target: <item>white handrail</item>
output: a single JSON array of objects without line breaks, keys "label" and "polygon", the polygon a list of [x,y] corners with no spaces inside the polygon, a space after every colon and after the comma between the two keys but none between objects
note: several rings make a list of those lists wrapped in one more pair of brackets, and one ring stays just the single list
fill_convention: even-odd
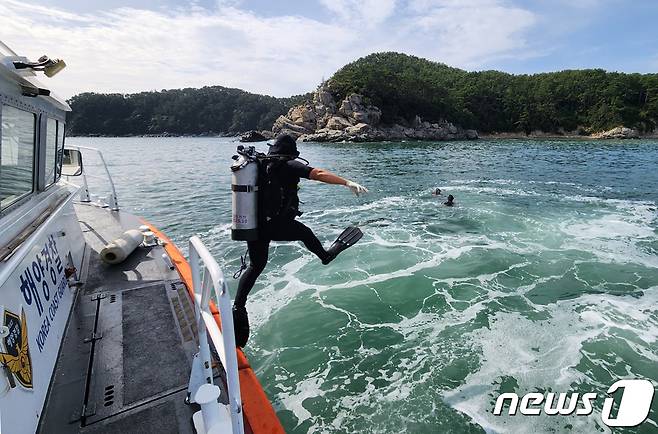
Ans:
[{"label": "white handrail", "polygon": [[[110,209],[117,211],[119,210],[118,200],[114,183],[110,173],[103,155],[101,151],[95,148],[75,145],[67,145],[66,148],[81,150],[85,150],[95,152],[99,156],[103,166],[111,188],[111,196],[109,202]],[[81,200],[86,202],[90,201],[86,178],[87,174],[84,168],[84,161],[83,164],[83,189],[82,193],[86,196],[81,198]],[[98,178],[98,175],[89,174],[89,176]]]},{"label": "white handrail", "polygon": [[[204,384],[213,384],[212,363],[207,337],[209,336],[218,353],[222,364],[225,370],[228,389],[229,405],[231,424],[233,434],[244,434],[243,419],[234,331],[230,297],[227,284],[221,269],[213,257],[202,242],[196,235],[189,239],[189,251],[194,293],[194,300],[199,342],[199,355],[195,357],[196,369],[193,365],[188,392],[190,401],[194,402],[194,398]],[[216,418],[218,413],[213,412],[202,406],[203,419],[205,431],[209,431],[219,423]],[[221,319],[222,331],[217,325],[210,309],[210,300],[214,293]]]}]

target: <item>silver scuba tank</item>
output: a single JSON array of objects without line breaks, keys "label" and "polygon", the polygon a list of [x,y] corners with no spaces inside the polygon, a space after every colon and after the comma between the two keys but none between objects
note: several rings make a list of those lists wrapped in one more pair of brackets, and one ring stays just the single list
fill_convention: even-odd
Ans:
[{"label": "silver scuba tank", "polygon": [[252,146],[246,149],[241,144],[237,149],[238,155],[233,156],[234,163],[231,165],[232,177],[232,223],[231,236],[233,240],[250,241],[254,241],[258,239],[258,165],[256,149]]}]

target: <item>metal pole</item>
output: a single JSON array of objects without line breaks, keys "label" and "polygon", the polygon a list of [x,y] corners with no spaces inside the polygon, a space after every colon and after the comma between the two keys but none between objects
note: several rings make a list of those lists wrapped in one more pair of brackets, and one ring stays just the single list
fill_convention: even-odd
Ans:
[{"label": "metal pole", "polygon": [[80,201],[83,202],[89,202],[91,201],[89,191],[86,174],[84,169],[83,167],[82,173],[82,177],[83,183],[82,187],[80,191]]},{"label": "metal pole", "polygon": [[222,275],[221,293],[216,295],[218,301],[222,326],[222,334],[224,347],[234,351],[225,351],[227,380],[229,391],[229,399],[232,410],[231,415],[234,428],[234,433],[242,431],[235,431],[239,426],[242,430],[243,421],[241,396],[238,373],[238,369],[233,320],[232,315],[231,302],[228,290],[228,286]]},{"label": "metal pole", "polygon": [[117,211],[119,210],[119,207],[114,183],[111,176],[103,155],[100,151],[97,151],[100,157],[107,175],[110,185],[111,185],[112,193],[110,201],[110,206],[112,210]]},{"label": "metal pole", "polygon": [[[244,427],[235,341],[230,297],[227,284],[221,269],[205,246],[198,237],[194,236],[190,240],[190,247],[189,247],[195,297],[195,303],[199,303],[203,308],[199,309],[201,318],[197,318],[200,344],[206,337],[206,329],[217,350],[226,373],[233,433],[238,434],[244,433]],[[210,311],[209,305],[210,299],[209,288],[204,285],[206,281],[211,280],[220,315],[222,327],[221,332]],[[203,265],[204,274],[203,293],[199,295],[199,258]]]},{"label": "metal pole", "polygon": [[[114,211],[118,211],[119,209],[118,201],[115,186],[112,178],[103,155],[98,149],[89,147],[81,146],[72,146],[69,148],[78,149],[78,150],[83,149],[91,151],[96,152],[100,158],[102,163],[112,190],[109,203],[110,208]],[[86,187],[86,177],[84,177],[84,169],[83,171],[83,180]],[[89,197],[88,192],[86,197]]]},{"label": "metal pole", "polygon": [[211,314],[208,307],[208,302],[210,290],[210,279],[206,278],[206,274],[204,271],[204,276],[202,284],[202,295],[201,314],[197,323],[199,338],[199,350],[205,379],[208,384],[213,384],[213,380],[211,356],[207,334],[206,324],[204,318],[205,314]]}]

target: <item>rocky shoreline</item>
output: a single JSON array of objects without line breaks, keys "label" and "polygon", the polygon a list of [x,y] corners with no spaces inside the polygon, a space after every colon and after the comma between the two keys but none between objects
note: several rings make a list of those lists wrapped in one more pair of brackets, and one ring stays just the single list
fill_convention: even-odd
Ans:
[{"label": "rocky shoreline", "polygon": [[[477,138],[487,140],[503,140],[508,139],[517,140],[581,140],[586,141],[597,140],[602,140],[653,139],[658,139],[658,132],[646,133],[640,133],[636,130],[623,127],[617,127],[610,130],[589,135],[575,132],[557,133],[545,133],[540,131],[532,132],[528,134],[517,132],[489,133],[478,134]],[[418,140],[454,140],[452,139],[426,139],[415,137],[409,130],[405,131],[410,135],[405,134],[399,129],[391,133],[390,130],[382,139],[372,141]],[[240,140],[244,142],[254,142],[270,140],[277,136],[271,131],[251,131],[240,136]],[[303,141],[316,141],[320,142],[337,141],[350,141],[359,142],[359,139],[355,140],[346,139],[342,140],[312,140],[313,135],[307,135],[302,138]],[[397,137],[395,138],[385,138],[387,137]]]},{"label": "rocky shoreline", "polygon": [[303,142],[368,142],[406,140],[471,140],[479,138],[476,130],[465,130],[444,120],[433,122],[424,121],[418,116],[408,125],[382,125],[380,121],[382,113],[378,107],[366,103],[363,96],[355,93],[349,95],[338,104],[329,91],[321,87],[314,94],[312,100],[291,108],[286,115],[280,116],[275,122],[271,131],[252,131],[242,136],[241,141],[253,141],[266,140],[282,134],[288,134]]},{"label": "rocky shoreline", "polygon": [[[489,133],[479,133],[477,138],[491,140],[502,139],[528,139],[532,140],[553,139],[575,140],[648,139],[658,139],[658,132],[644,133],[640,133],[636,130],[623,127],[617,127],[610,130],[589,135],[575,132],[555,133],[546,133],[539,131],[532,132],[528,134],[517,132]],[[98,134],[88,135],[67,135],[67,137],[106,138],[124,137],[159,138],[176,138],[180,137],[189,138],[229,138],[236,137],[243,142],[257,142],[271,140],[275,138],[276,134],[269,130],[253,130],[240,134],[231,133],[219,134],[213,133],[191,134],[177,134],[169,133],[153,134],[131,135],[102,135]],[[378,141],[391,140],[421,140],[423,139],[409,138],[406,134],[402,136],[399,130],[392,134],[398,135],[398,139],[383,139]]]},{"label": "rocky shoreline", "polygon": [[[492,139],[577,139],[581,140],[636,139],[658,139],[658,132],[642,133],[635,129],[620,126],[604,131],[589,134],[582,128],[572,132],[562,131],[555,133],[547,133],[540,131],[533,131],[528,134],[517,132],[487,133],[480,135],[476,130],[464,129],[445,120],[430,122],[416,115],[413,121],[401,124],[385,125],[381,123],[382,113],[378,107],[367,103],[365,98],[360,94],[352,93],[338,103],[330,91],[322,86],[315,91],[311,100],[290,108],[286,115],[279,116],[274,123],[271,130],[251,130],[239,136],[241,142],[257,142],[270,140],[282,134],[287,134],[302,142],[349,142],[418,141],[474,140],[479,138]],[[235,133],[225,133],[175,134],[164,132],[157,134],[149,134],[121,137],[235,137]],[[101,135],[77,136],[78,137],[117,137]]]},{"label": "rocky shoreline", "polygon": [[490,133],[480,134],[480,139],[558,139],[581,140],[610,140],[615,139],[619,140],[634,139],[658,139],[658,132],[642,133],[635,129],[619,126],[606,131],[598,132],[590,134],[583,134],[576,131],[572,132],[554,133],[547,133],[540,131],[534,131],[528,134],[514,132]]},{"label": "rocky shoreline", "polygon": [[593,134],[591,137],[597,139],[636,139],[640,138],[640,134],[637,130],[621,126],[619,126],[610,130]]},{"label": "rocky shoreline", "polygon": [[433,122],[425,121],[417,115],[413,121],[407,124],[381,125],[382,111],[377,107],[368,103],[361,94],[352,93],[340,102],[336,102],[332,93],[321,86],[313,95],[312,100],[290,108],[287,114],[281,116],[275,121],[271,131],[251,131],[242,135],[240,140],[244,142],[253,142],[269,140],[281,134],[287,134],[302,142],[369,142],[415,140],[421,141],[474,140],[479,138],[496,139],[620,139],[655,138],[657,134],[641,134],[637,130],[621,126],[605,131],[586,135],[581,131],[558,133],[545,133],[537,130],[527,134],[512,132],[479,135],[477,131],[461,128],[445,120]]}]

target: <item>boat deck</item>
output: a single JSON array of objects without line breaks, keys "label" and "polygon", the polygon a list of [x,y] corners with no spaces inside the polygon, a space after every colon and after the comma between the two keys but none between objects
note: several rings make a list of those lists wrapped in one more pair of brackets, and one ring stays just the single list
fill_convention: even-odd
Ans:
[{"label": "boat deck", "polygon": [[[99,254],[103,246],[120,236],[125,230],[138,228],[143,224],[136,216],[78,203],[75,207],[87,244],[83,268],[79,273],[80,286],[62,345],[39,429],[43,433],[194,433],[191,416],[199,407],[185,404],[192,357],[197,350],[197,332],[194,320],[194,309],[185,286],[176,271],[170,269],[161,256],[166,252],[162,246],[140,247],[121,264],[109,265],[102,262]],[[225,383],[216,370],[215,383],[222,388],[222,397],[227,397]]]}]

